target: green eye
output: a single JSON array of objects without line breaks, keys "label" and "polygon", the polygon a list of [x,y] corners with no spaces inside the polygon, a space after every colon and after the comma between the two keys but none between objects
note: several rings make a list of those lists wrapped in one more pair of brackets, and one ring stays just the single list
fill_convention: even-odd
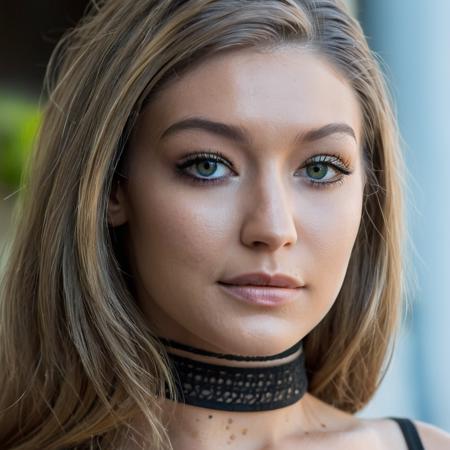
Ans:
[{"label": "green eye", "polygon": [[227,171],[232,172],[232,164],[219,152],[202,152],[189,155],[187,158],[176,165],[178,173],[194,183],[198,183],[211,184],[223,182],[226,178],[230,178],[226,174]]},{"label": "green eye", "polygon": [[313,160],[312,158],[307,161],[301,170],[304,174],[302,176],[306,178],[309,183],[315,187],[322,187],[329,186],[337,182],[342,182],[344,176],[352,173],[349,167],[349,163],[344,162],[341,157],[337,155],[324,154],[316,156]]},{"label": "green eye", "polygon": [[198,173],[203,176],[207,177],[213,175],[217,169],[217,162],[216,162],[209,160],[206,160],[199,162],[195,165],[198,170]]},{"label": "green eye", "polygon": [[328,171],[329,168],[327,164],[320,163],[316,163],[309,165],[306,170],[308,176],[314,179],[319,180],[323,178],[327,175]]}]

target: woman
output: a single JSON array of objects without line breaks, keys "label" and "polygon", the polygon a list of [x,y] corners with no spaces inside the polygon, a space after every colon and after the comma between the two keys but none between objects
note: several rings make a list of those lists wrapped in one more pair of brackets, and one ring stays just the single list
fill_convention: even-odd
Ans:
[{"label": "woman", "polygon": [[364,420],[354,416],[374,394],[396,330],[403,293],[403,244],[402,162],[395,123],[383,79],[360,28],[336,0],[157,0],[109,1],[94,6],[85,20],[56,48],[47,77],[52,83],[37,147],[30,165],[2,289],[1,340],[0,448],[5,449],[223,449],[363,449],[450,448],[450,436],[428,424],[390,419]]}]

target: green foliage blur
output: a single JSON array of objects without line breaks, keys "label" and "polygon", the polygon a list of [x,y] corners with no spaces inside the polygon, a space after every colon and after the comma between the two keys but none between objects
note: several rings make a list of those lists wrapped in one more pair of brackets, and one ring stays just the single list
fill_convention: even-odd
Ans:
[{"label": "green foliage blur", "polygon": [[27,158],[31,151],[39,124],[41,114],[37,102],[26,98],[16,94],[0,92],[0,184],[5,188],[12,191],[18,188],[20,184],[22,171]]}]

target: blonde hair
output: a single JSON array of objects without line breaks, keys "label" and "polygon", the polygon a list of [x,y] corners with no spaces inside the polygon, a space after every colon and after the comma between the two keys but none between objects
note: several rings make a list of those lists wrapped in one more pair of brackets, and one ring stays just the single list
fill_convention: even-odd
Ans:
[{"label": "blonde hair", "polygon": [[119,248],[107,223],[107,204],[118,168],[126,153],[126,144],[141,109],[166,84],[213,54],[227,49],[274,47],[281,45],[309,45],[328,58],[343,73],[357,94],[363,111],[364,131],[363,147],[366,175],[362,220],[341,291],[327,317],[304,339],[311,394],[341,409],[354,413],[366,404],[376,390],[397,324],[403,291],[403,165],[390,99],[378,64],[367,44],[359,25],[338,0],[159,0],[137,0],[130,2],[109,0],[94,4],[82,22],[61,41],[53,54],[47,74],[48,98],[37,144],[25,179],[14,236],[1,287],[0,350],[0,448],[7,449],[115,448],[114,440],[127,433],[136,414],[143,414],[148,423],[151,449],[171,448],[156,400],[167,384],[173,397],[174,390],[165,355],[137,307],[122,267]]}]

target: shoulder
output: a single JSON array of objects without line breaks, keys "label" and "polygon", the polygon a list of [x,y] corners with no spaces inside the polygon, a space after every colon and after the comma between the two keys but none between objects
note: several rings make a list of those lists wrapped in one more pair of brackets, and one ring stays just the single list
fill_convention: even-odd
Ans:
[{"label": "shoulder", "polygon": [[446,450],[450,449],[450,434],[439,428],[433,425],[419,421],[415,420],[413,422],[415,425],[422,440],[425,450]]},{"label": "shoulder", "polygon": [[[404,450],[408,450],[406,442],[402,432],[398,424],[393,420],[385,417],[381,418],[363,418],[340,410],[308,394],[308,404],[316,410],[328,425],[329,431],[339,432],[339,439],[351,444],[343,446],[346,448],[363,448],[366,450],[384,450],[389,449]],[[443,430],[433,425],[417,420],[411,420],[416,428],[425,450],[450,450],[450,434]]]},{"label": "shoulder", "polygon": [[[381,445],[379,446],[382,448],[391,448],[406,449],[406,444],[402,433],[399,426],[392,420],[383,418],[381,419],[363,419],[365,426],[375,432]],[[450,449],[450,434],[442,430],[435,426],[416,420],[412,420],[412,422],[416,428],[425,450],[446,450]]]}]

